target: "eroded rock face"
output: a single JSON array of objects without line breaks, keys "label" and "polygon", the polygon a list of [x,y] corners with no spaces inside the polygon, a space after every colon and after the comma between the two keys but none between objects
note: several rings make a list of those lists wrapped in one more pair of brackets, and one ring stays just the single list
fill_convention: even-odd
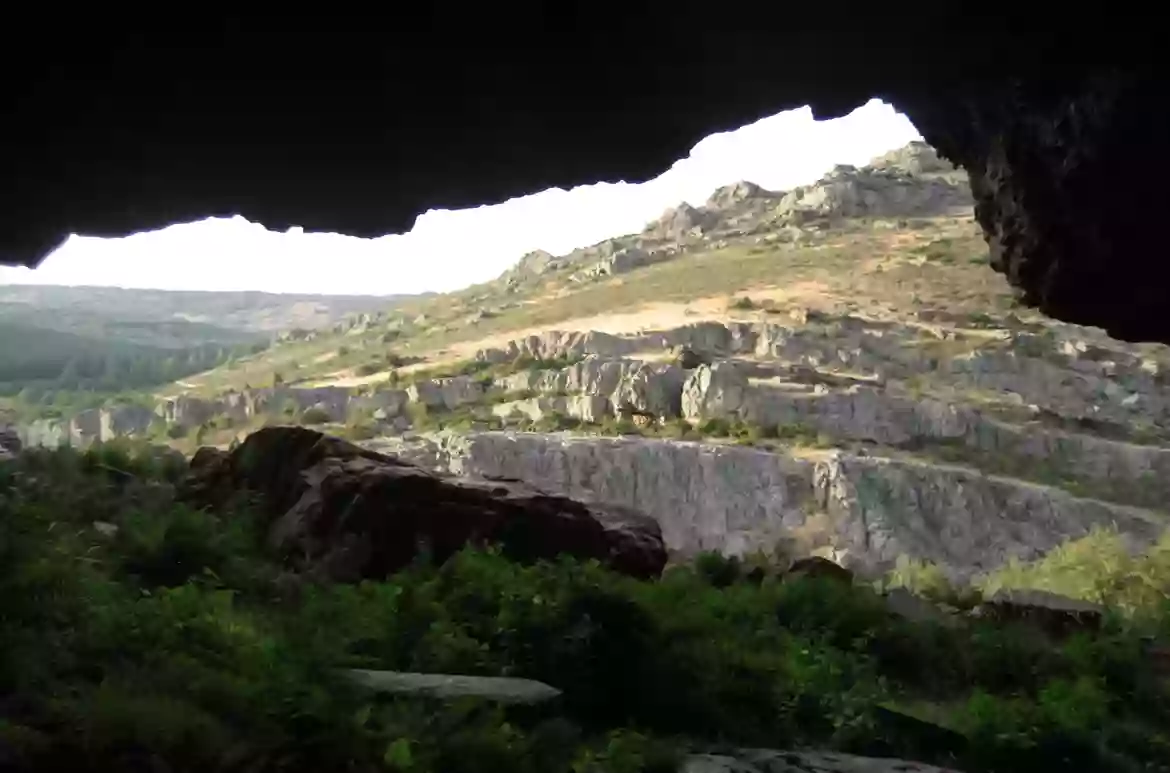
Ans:
[{"label": "eroded rock face", "polygon": [[6,427],[0,427],[0,461],[11,459],[21,452],[23,445],[20,437],[18,433],[14,428]]},{"label": "eroded rock face", "polygon": [[965,174],[950,162],[940,157],[936,149],[921,141],[912,141],[906,145],[890,151],[871,160],[869,166],[876,169],[896,170],[906,174],[918,176],[944,175],[953,176],[956,180],[964,178]]},{"label": "eroded rock face", "polygon": [[797,188],[785,195],[778,206],[780,212],[798,222],[818,218],[893,217],[925,216],[954,211],[971,206],[971,195],[965,187],[944,178],[926,178],[908,174],[896,168],[853,167],[840,165],[815,184]]},{"label": "eroded rock face", "polygon": [[466,404],[473,403],[482,398],[485,385],[480,381],[468,376],[458,376],[456,377],[423,380],[413,384],[405,390],[409,401],[427,406],[429,408],[439,408],[450,410]]},{"label": "eroded rock face", "polygon": [[[509,346],[559,357],[585,352],[585,359],[570,366],[528,370],[495,379],[494,388],[505,393],[526,393],[523,400],[496,405],[496,417],[523,416],[536,420],[557,413],[587,422],[592,415],[633,413],[668,419],[678,414],[697,428],[715,420],[798,433],[808,441],[849,446],[861,443],[997,468],[992,459],[1011,459],[1031,466],[1034,476],[1082,483],[1108,500],[1157,508],[1170,496],[1170,447],[1139,438],[1142,425],[1155,435],[1170,424],[1170,393],[1165,390],[1166,352],[1147,348],[1143,352],[1087,329],[1049,324],[1037,330],[1023,324],[988,330],[963,330],[972,320],[938,310],[922,311],[915,322],[878,321],[849,315],[804,314],[792,324],[703,322],[667,330],[615,336],[555,332],[514,342]],[[688,352],[690,370],[652,360],[680,349]],[[958,352],[940,355],[923,345],[942,340],[959,347]],[[929,394],[910,387],[916,378],[929,384]],[[484,357],[503,357],[504,348],[480,352]],[[606,357],[605,351],[632,352],[624,357]],[[951,328],[930,327],[943,321]]]},{"label": "eroded rock face", "polygon": [[574,395],[570,396],[541,396],[500,403],[492,407],[493,415],[504,419],[522,417],[534,422],[557,416],[563,416],[584,422],[597,423],[612,415],[613,407],[609,399],[600,395]]},{"label": "eroded rock face", "polygon": [[163,421],[186,429],[197,427],[218,414],[226,411],[228,407],[224,401],[217,401],[207,400],[187,395],[182,395],[164,400],[156,407],[155,412]]},{"label": "eroded rock face", "polygon": [[784,547],[804,554],[825,553],[838,556],[847,567],[869,574],[891,569],[900,555],[936,563],[957,578],[966,578],[998,568],[1013,559],[1032,561],[1064,542],[1087,535],[1093,527],[1116,527],[1140,545],[1156,539],[1167,523],[1160,513],[1073,496],[1059,489],[981,474],[970,469],[864,456],[837,451],[813,455],[768,452],[752,448],[639,438],[595,438],[525,433],[485,432],[434,437],[384,438],[368,443],[426,467],[464,475],[513,477],[562,494],[618,503],[651,515],[659,522],[668,550],[685,555],[709,549],[734,556]]},{"label": "eroded rock face", "polygon": [[154,415],[149,409],[138,405],[121,405],[101,409],[99,413],[99,425],[98,438],[102,441],[109,441],[119,437],[135,436],[143,434],[150,428]]},{"label": "eroded rock face", "polygon": [[521,559],[551,558],[561,553],[600,559],[618,570],[642,577],[657,576],[667,560],[659,529],[652,519],[626,507],[595,505],[545,493],[515,482],[466,480],[440,475],[302,427],[271,427],[256,431],[230,454],[205,448],[192,459],[190,475],[180,492],[185,499],[203,506],[221,506],[242,489],[258,493],[269,522],[269,540],[297,568],[341,581],[384,576],[410,563],[422,544],[427,544],[440,561],[469,543],[500,542],[507,552]]},{"label": "eroded rock face", "polygon": [[373,418],[378,421],[384,421],[392,419],[400,415],[410,401],[409,393],[403,389],[380,389],[369,395],[355,396],[350,402],[351,409],[370,411]]},{"label": "eroded rock face", "polygon": [[17,431],[23,444],[27,446],[39,446],[47,448],[55,448],[62,445],[68,445],[71,441],[68,420],[38,419],[29,423],[20,425]]},{"label": "eroded rock face", "polygon": [[677,242],[702,236],[706,227],[714,221],[710,212],[704,208],[696,208],[684,202],[665,212],[656,220],[648,225],[644,232],[647,237],[659,240]]}]

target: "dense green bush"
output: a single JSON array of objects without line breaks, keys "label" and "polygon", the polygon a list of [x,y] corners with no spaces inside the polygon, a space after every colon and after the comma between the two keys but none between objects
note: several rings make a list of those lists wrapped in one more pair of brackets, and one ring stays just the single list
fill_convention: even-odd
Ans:
[{"label": "dense green bush", "polygon": [[[269,556],[247,505],[211,515],[174,503],[170,462],[109,446],[92,453],[32,451],[0,466],[0,750],[24,769],[123,770],[373,770],[495,773],[499,771],[667,771],[687,749],[740,745],[780,748],[809,745],[860,752],[929,757],[915,732],[888,723],[890,710],[925,712],[967,741],[953,765],[967,771],[1063,770],[1150,770],[1170,757],[1170,695],[1143,654],[1142,635],[1167,618],[1163,599],[1150,598],[1146,616],[1111,615],[1101,633],[1054,644],[1029,631],[979,622],[956,629],[907,622],[890,615],[872,590],[823,579],[785,580],[736,560],[706,555],[649,583],[617,575],[594,563],[566,559],[522,566],[493,551],[464,551],[440,567],[421,560],[384,582],[329,586],[289,577]],[[499,708],[482,702],[379,698],[359,691],[338,677],[345,666],[535,678],[565,691],[550,709]]]}]

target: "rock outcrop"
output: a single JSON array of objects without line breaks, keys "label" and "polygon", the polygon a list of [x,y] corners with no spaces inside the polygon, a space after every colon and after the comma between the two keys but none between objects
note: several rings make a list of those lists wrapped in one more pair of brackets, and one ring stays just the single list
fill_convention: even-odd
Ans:
[{"label": "rock outcrop", "polygon": [[696,208],[684,202],[663,213],[658,219],[647,225],[643,233],[646,238],[659,241],[678,242],[693,238],[700,238],[715,220],[711,212],[703,208]]},{"label": "rock outcrop", "polygon": [[8,460],[12,459],[21,452],[23,445],[20,436],[14,428],[4,426],[0,428],[0,461]]},{"label": "rock outcrop", "polygon": [[606,418],[614,415],[613,406],[610,400],[603,396],[586,394],[569,396],[541,396],[503,402],[492,407],[493,415],[502,419],[523,418],[535,422],[556,417],[564,417],[590,423],[599,423]]},{"label": "rock outcrop", "polygon": [[168,424],[187,429],[198,427],[229,408],[225,400],[213,401],[187,395],[181,395],[174,398],[165,399],[156,406],[155,413],[160,419]]},{"label": "rock outcrop", "polygon": [[[559,402],[520,401],[536,410],[547,411],[557,410],[553,405],[563,405],[567,415],[587,421],[596,421],[586,416],[617,416],[632,411],[657,418],[672,418],[680,416],[680,398],[685,371],[677,365],[662,363],[646,363],[634,360],[604,360],[591,355],[580,362],[559,370],[529,370],[498,378],[493,385],[504,393],[535,392],[548,397],[559,398]],[[509,415],[517,404],[509,403],[501,407],[496,415]],[[521,413],[530,414],[529,408],[516,407]]]},{"label": "rock outcrop", "polygon": [[940,157],[936,149],[922,141],[912,141],[906,145],[888,152],[872,159],[868,166],[874,169],[895,170],[905,174],[918,176],[933,175],[953,176],[957,180],[963,179],[965,174],[949,161]]},{"label": "rock outcrop", "polygon": [[942,178],[911,175],[896,169],[839,165],[816,183],[790,190],[777,205],[782,218],[798,223],[818,218],[899,217],[916,217],[942,214],[970,208],[972,201],[970,192],[963,186]]},{"label": "rock outcrop", "polygon": [[421,404],[429,408],[438,408],[451,410],[467,404],[477,402],[483,397],[485,386],[483,382],[468,376],[457,376],[458,377],[421,380],[408,387],[405,391],[410,402]]},{"label": "rock outcrop", "polygon": [[144,434],[151,426],[154,416],[151,410],[143,406],[131,404],[106,407],[99,411],[99,424],[98,439],[107,442],[119,437],[136,436]]},{"label": "rock outcrop", "polygon": [[767,190],[756,184],[748,181],[741,181],[718,188],[707,200],[704,205],[705,210],[728,210],[733,208],[742,207],[745,203],[757,200],[766,201],[777,198],[777,194]]},{"label": "rock outcrop", "polygon": [[[504,362],[519,356],[538,360],[585,357],[569,367],[525,370],[495,379],[494,388],[505,393],[526,393],[524,404],[499,406],[496,415],[536,418],[555,413],[582,420],[598,412],[595,395],[609,402],[603,412],[620,415],[622,406],[660,418],[680,416],[698,427],[715,419],[819,436],[834,444],[863,443],[985,464],[997,457],[1032,467],[1047,480],[1075,481],[1119,502],[1157,508],[1170,494],[1170,447],[1165,442],[1131,441],[1129,428],[1148,425],[1155,434],[1170,426],[1170,394],[1164,389],[1170,358],[1165,352],[1138,351],[1089,331],[1054,326],[1038,333],[1025,327],[965,331],[966,318],[951,319],[949,328],[865,319],[849,315],[810,315],[801,323],[702,323],[626,336],[551,331],[477,353],[481,361]],[[691,369],[665,365],[655,359],[676,350],[688,352]],[[923,312],[921,320],[939,324],[940,314]],[[930,344],[945,341],[941,356]],[[913,382],[929,384],[927,394]]]},{"label": "rock outcrop", "polygon": [[873,165],[857,168],[839,165],[817,182],[785,192],[771,192],[754,183],[742,181],[719,188],[699,207],[683,202],[668,210],[638,233],[615,238],[556,257],[542,250],[527,254],[501,277],[506,288],[514,289],[527,278],[540,276],[554,269],[573,267],[572,281],[583,282],[625,273],[700,249],[727,245],[730,241],[753,235],[768,241],[793,241],[804,237],[803,224],[823,219],[927,217],[953,213],[960,208],[969,210],[973,202],[964,177],[925,143],[918,142],[875,159]]},{"label": "rock outcrop", "polygon": [[333,579],[350,581],[386,575],[407,565],[424,545],[440,561],[470,543],[499,542],[509,554],[523,560],[552,558],[561,553],[599,559],[620,571],[641,577],[655,577],[665,565],[666,555],[658,526],[652,519],[626,507],[594,505],[542,492],[514,481],[475,481],[440,475],[302,427],[271,427],[256,431],[231,453],[204,448],[192,458],[190,474],[180,493],[189,502],[208,507],[222,506],[242,490],[260,494],[270,541],[296,568]]}]

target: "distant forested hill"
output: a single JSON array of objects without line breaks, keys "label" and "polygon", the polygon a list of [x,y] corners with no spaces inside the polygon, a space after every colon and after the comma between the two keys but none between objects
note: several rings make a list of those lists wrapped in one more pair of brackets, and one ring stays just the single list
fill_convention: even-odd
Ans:
[{"label": "distant forested hill", "polygon": [[146,389],[212,368],[234,358],[264,350],[277,333],[291,329],[313,329],[333,326],[354,315],[386,311],[409,296],[336,296],[290,295],[254,292],[178,292],[113,288],[12,285],[0,286],[0,395],[13,395],[23,392],[35,402],[38,394],[65,391],[110,392]]}]

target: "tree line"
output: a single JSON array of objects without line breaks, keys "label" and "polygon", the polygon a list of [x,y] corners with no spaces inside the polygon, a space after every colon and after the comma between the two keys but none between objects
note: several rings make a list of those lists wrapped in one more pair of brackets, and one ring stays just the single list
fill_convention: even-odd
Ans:
[{"label": "tree line", "polygon": [[205,344],[178,350],[155,349],[142,347],[118,350],[99,346],[93,351],[69,352],[57,358],[51,355],[34,357],[0,357],[0,395],[13,396],[21,393],[30,402],[41,402],[39,395],[60,390],[110,392],[144,389],[171,382],[224,364],[237,358],[257,353],[267,347],[266,342],[247,345],[226,346],[221,344]]}]

